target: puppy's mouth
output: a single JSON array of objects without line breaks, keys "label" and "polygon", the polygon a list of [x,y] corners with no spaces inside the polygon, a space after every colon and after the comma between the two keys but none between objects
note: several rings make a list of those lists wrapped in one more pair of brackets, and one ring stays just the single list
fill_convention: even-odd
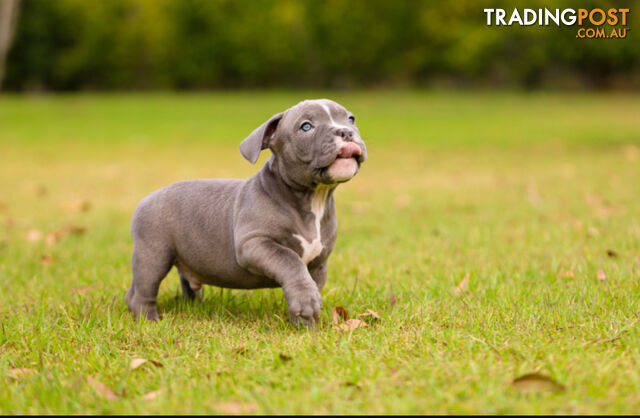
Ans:
[{"label": "puppy's mouth", "polygon": [[358,171],[362,154],[361,148],[356,144],[352,142],[344,142],[340,147],[334,160],[326,169],[326,173],[331,180],[337,182],[342,182],[351,179]]}]

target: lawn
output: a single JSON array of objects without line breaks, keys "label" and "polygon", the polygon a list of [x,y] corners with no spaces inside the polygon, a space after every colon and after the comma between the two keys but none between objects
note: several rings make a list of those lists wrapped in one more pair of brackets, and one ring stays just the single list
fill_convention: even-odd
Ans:
[{"label": "lawn", "polygon": [[[0,97],[0,413],[571,413],[640,413],[640,96],[619,94],[388,92],[249,92],[245,93]],[[321,323],[310,332],[290,325],[281,290],[234,291],[205,287],[203,303],[191,305],[181,301],[177,274],[173,270],[161,285],[158,306],[165,318],[156,324],[133,320],[122,301],[131,279],[129,222],[137,202],[149,192],[180,179],[251,176],[268,157],[267,151],[253,167],[237,152],[237,144],[265,119],[304,98],[333,97],[355,113],[370,156],[355,179],[337,189],[338,241],[330,260]],[[332,310],[341,306],[353,317],[373,309],[382,319],[360,316],[368,325],[346,332],[333,325]],[[513,383],[515,378],[534,372],[556,381],[531,380],[528,385]],[[133,369],[135,358],[149,361]]]}]

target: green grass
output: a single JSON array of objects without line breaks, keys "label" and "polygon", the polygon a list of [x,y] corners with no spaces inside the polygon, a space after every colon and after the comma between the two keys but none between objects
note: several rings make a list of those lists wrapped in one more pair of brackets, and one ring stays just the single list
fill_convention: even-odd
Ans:
[{"label": "green grass", "polygon": [[[265,92],[200,95],[91,95],[0,98],[0,320],[0,413],[221,413],[238,411],[265,413],[640,413],[640,98],[636,95],[386,92]],[[133,321],[122,302],[130,280],[130,219],[137,202],[151,191],[180,179],[211,177],[247,177],[258,169],[242,160],[236,146],[258,123],[303,98],[325,96],[338,100],[355,113],[371,156],[357,177],[337,190],[338,241],[330,261],[321,325],[309,332],[289,325],[281,290],[232,291],[206,287],[204,303],[191,306],[180,301],[178,276],[172,271],[162,284],[158,305],[165,318],[157,324]],[[352,315],[374,309],[383,319],[345,334],[331,328],[331,310],[341,305]],[[548,375],[566,387],[563,392],[522,393],[512,386],[513,379],[531,371]],[[86,227],[84,234],[70,234],[48,246],[44,236],[66,225]],[[107,401],[88,383],[88,376],[106,384],[117,396]],[[130,370],[130,360],[140,357],[163,364]],[[468,274],[468,289],[456,296],[456,285]],[[15,368],[31,368],[32,374],[10,375]],[[154,400],[143,395],[159,390]],[[607,280],[597,279],[601,269]]]}]

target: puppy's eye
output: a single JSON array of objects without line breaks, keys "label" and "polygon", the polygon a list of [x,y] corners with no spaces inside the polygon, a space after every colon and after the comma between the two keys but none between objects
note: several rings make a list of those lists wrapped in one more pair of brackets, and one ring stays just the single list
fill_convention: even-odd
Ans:
[{"label": "puppy's eye", "polygon": [[355,117],[353,116],[349,116],[348,119],[351,124],[355,124]]},{"label": "puppy's eye", "polygon": [[312,129],[313,126],[308,122],[306,122],[302,124],[300,128],[302,131],[307,132]]}]

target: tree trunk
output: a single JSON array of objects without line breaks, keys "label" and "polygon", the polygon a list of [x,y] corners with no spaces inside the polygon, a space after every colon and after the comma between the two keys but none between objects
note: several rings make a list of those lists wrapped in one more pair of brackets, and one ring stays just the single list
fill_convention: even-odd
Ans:
[{"label": "tree trunk", "polygon": [[0,0],[0,86],[1,88],[6,66],[6,60],[12,40],[18,17],[18,12],[20,0]]}]

